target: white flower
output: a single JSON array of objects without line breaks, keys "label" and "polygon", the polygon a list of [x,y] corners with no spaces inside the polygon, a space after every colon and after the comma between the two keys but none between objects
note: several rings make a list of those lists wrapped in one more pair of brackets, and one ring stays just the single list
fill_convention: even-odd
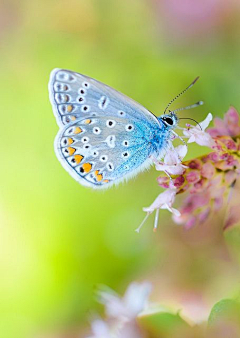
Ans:
[{"label": "white flower", "polygon": [[172,207],[173,204],[175,199],[176,193],[176,189],[174,188],[169,188],[162,193],[158,195],[158,196],[152,204],[148,207],[143,208],[144,211],[148,213],[152,213],[154,210],[159,209],[166,209],[173,213],[174,215],[179,216],[180,216],[180,212],[176,209]]},{"label": "white flower", "polygon": [[100,302],[104,304],[106,309],[106,312],[109,317],[114,318],[120,320],[129,321],[133,320],[137,317],[139,313],[143,311],[147,305],[148,299],[151,289],[151,285],[146,282],[142,283],[131,283],[122,299],[117,294],[112,291],[100,291],[99,294],[100,298]]},{"label": "white flower", "polygon": [[162,171],[166,172],[171,175],[179,175],[183,173],[185,168],[187,168],[188,167],[182,164],[182,160],[186,155],[188,150],[186,145],[181,145],[173,149],[168,150],[164,158],[164,161],[159,163],[160,162],[155,162],[156,170]]},{"label": "white flower", "polygon": [[[211,147],[215,144],[214,141],[210,135],[211,134],[206,133],[205,130],[208,126],[212,119],[212,115],[213,114],[209,113],[204,121],[200,122],[199,125],[186,129],[183,130],[183,134],[189,138],[188,143],[196,142],[198,144],[202,146],[206,146]],[[201,129],[200,127],[201,125]]]}]

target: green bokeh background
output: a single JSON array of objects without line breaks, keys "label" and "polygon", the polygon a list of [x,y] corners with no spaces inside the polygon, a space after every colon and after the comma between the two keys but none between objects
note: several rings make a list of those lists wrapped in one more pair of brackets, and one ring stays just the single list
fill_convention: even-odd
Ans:
[{"label": "green bokeh background", "polygon": [[[156,297],[160,302],[164,292],[164,286],[168,286],[165,295],[176,299],[189,288],[209,300],[209,306],[222,297],[236,294],[239,269],[235,260],[226,248],[221,231],[221,217],[206,226],[198,227],[189,232],[173,224],[168,213],[161,212],[158,234],[152,232],[153,219],[150,218],[140,234],[133,232],[144,216],[141,208],[149,205],[160,191],[156,180],[158,173],[153,169],[124,184],[105,191],[93,191],[78,185],[62,167],[54,154],[53,142],[58,129],[49,101],[47,87],[50,71],[56,67],[70,69],[95,78],[130,96],[158,115],[162,113],[167,103],[197,76],[202,77],[190,92],[175,103],[174,108],[196,102],[200,99],[205,100],[205,106],[180,115],[202,120],[210,110],[216,116],[222,116],[231,103],[240,109],[239,87],[240,79],[239,12],[230,1],[233,10],[226,13],[218,12],[216,23],[206,31],[199,29],[207,24],[208,17],[195,25],[192,21],[185,33],[178,35],[178,25],[183,24],[177,15],[172,15],[173,27],[166,19],[163,1],[125,0],[120,1],[104,0],[18,0],[2,1],[0,3],[0,40],[1,137],[0,246],[0,335],[6,337],[58,337],[65,334],[70,338],[75,331],[82,337],[93,312],[98,310],[93,293],[96,284],[107,284],[121,293],[132,280],[148,279],[153,282]],[[188,158],[204,153],[207,149],[190,146]]]}]

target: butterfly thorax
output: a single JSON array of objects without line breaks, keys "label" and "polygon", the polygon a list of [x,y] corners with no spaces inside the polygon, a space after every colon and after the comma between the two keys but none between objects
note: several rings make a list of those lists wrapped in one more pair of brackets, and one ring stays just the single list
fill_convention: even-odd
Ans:
[{"label": "butterfly thorax", "polygon": [[159,158],[165,149],[166,151],[169,146],[169,143],[171,139],[171,130],[172,130],[177,126],[178,120],[177,116],[173,113],[169,113],[171,114],[166,114],[161,116],[158,118],[159,124],[159,128],[154,130],[154,134],[153,132],[151,139],[152,151],[153,156]]}]

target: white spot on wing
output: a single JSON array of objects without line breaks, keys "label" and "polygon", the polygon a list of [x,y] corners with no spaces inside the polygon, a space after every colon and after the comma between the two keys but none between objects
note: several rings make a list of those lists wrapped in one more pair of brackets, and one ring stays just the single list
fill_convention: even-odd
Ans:
[{"label": "white spot on wing", "polygon": [[106,155],[102,155],[100,158],[101,163],[102,162],[106,162],[108,158],[108,156]]},{"label": "white spot on wing", "polygon": [[109,103],[109,98],[107,96],[103,96],[99,99],[98,106],[99,108],[105,110]]},{"label": "white spot on wing", "polygon": [[106,122],[106,126],[110,128],[112,128],[116,125],[116,121],[114,120],[107,120]]},{"label": "white spot on wing", "polygon": [[105,141],[108,145],[110,148],[114,148],[115,147],[115,143],[116,139],[115,135],[109,135],[106,139]]}]

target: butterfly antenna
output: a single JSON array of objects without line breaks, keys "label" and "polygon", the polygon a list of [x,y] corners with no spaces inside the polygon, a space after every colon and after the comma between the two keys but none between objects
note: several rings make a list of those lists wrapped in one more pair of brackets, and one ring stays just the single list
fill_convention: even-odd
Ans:
[{"label": "butterfly antenna", "polygon": [[167,110],[173,102],[183,94],[194,85],[199,78],[199,76],[196,78],[195,78],[193,82],[185,89],[173,99],[171,100],[167,106],[164,111],[164,115],[165,114]]},{"label": "butterfly antenna", "polygon": [[200,101],[192,105],[176,109],[170,112],[174,113],[177,112],[184,110],[186,110],[190,109],[195,108],[204,104],[204,102],[202,101]]},{"label": "butterfly antenna", "polygon": [[179,118],[179,120],[191,120],[195,122],[200,128],[202,131],[202,128],[200,124],[201,123],[198,123],[195,119],[191,118]]}]

